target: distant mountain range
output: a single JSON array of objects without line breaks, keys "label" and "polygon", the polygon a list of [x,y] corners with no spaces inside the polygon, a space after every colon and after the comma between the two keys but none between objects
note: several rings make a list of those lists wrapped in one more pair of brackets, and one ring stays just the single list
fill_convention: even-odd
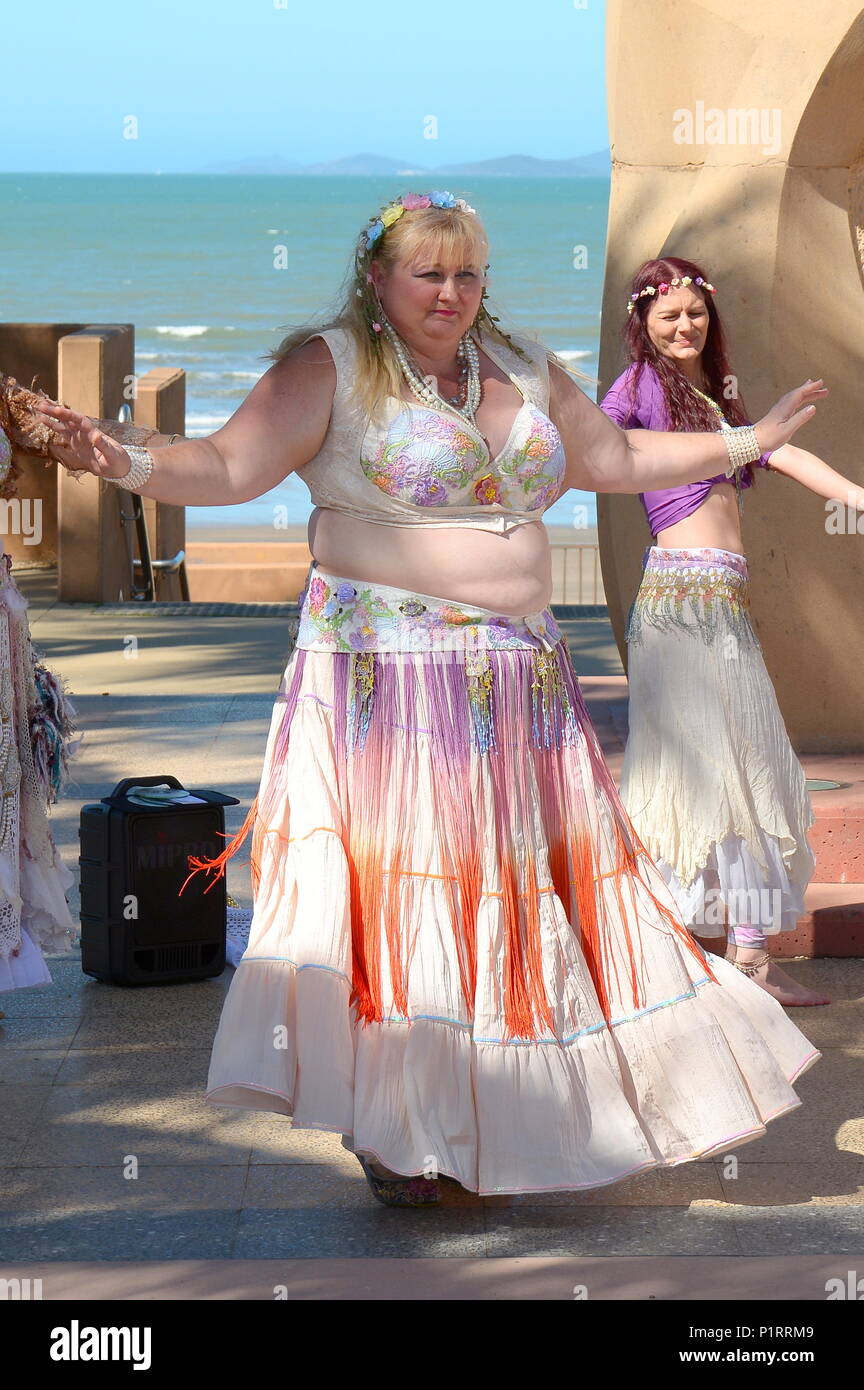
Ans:
[{"label": "distant mountain range", "polygon": [[322,163],[303,165],[278,156],[256,157],[210,165],[199,171],[208,174],[288,175],[296,174],[329,176],[350,175],[409,177],[414,176],[455,177],[470,178],[487,176],[524,177],[587,177],[608,175],[610,171],[610,156],[608,150],[562,160],[548,160],[518,154],[492,159],[451,164],[430,168],[374,154],[364,153]]}]

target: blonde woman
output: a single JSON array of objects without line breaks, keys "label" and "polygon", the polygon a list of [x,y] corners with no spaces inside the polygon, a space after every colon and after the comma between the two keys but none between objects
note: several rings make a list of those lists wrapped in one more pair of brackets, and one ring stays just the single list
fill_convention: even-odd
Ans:
[{"label": "blonde woman", "polygon": [[231,505],[259,496],[297,470],[317,506],[310,525],[311,566],[296,641],[273,713],[260,790],[243,829],[217,860],[190,863],[219,873],[251,829],[256,904],[248,948],[232,980],[213,1049],[207,1093],[213,1103],[293,1115],[294,1127],[336,1131],[359,1158],[374,1196],[390,1205],[437,1202],[445,1176],[480,1194],[590,1188],[720,1151],[763,1133],[767,1121],[799,1104],[791,1083],[819,1055],[774,1001],[725,961],[709,962],[676,915],[673,898],[631,827],[597,743],[565,643],[549,608],[552,583],[543,511],[567,488],[634,492],[701,478],[790,439],[824,393],[819,382],[790,392],[756,425],[734,435],[625,433],[605,417],[539,343],[503,332],[485,308],[486,233],[475,211],[447,192],[402,196],[372,218],[356,244],[352,285],[338,319],[293,336],[228,423],[205,439],[125,450],[76,412],[46,405],[60,460],[167,503]]}]

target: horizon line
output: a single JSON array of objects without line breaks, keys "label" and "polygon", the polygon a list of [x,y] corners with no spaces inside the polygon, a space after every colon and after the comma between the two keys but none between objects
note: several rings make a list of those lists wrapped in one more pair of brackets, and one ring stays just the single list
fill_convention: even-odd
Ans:
[{"label": "horizon line", "polygon": [[[301,170],[266,173],[243,171],[164,170],[158,169],[130,170],[65,170],[0,170],[0,176],[61,177],[82,177],[89,176],[112,177],[205,177],[292,178],[296,177],[321,178],[329,177],[366,179],[377,178],[400,177],[399,171],[370,173],[309,173]],[[507,178],[532,177],[528,175],[484,173],[472,173],[463,177],[478,178]],[[559,177],[588,178],[602,178],[611,177],[611,167],[608,174],[598,173],[563,175]],[[411,170],[404,176],[411,176]]]},{"label": "horizon line", "polygon": [[[232,177],[241,174],[251,177],[315,177],[334,176],[332,169],[325,173],[320,171],[322,166],[331,166],[366,157],[372,159],[390,159],[394,157],[364,153],[358,155],[340,156],[330,160],[317,160],[305,166],[266,173],[254,173],[246,170],[196,169],[98,169],[0,169],[0,174],[26,175],[79,176],[87,175],[122,176],[127,175]],[[553,157],[516,153],[470,159],[456,159],[435,167],[411,166],[409,161],[405,162],[404,175],[445,173],[456,165],[479,165],[526,159],[541,164],[565,164],[602,155],[607,152],[595,149],[581,154]],[[383,170],[370,173],[342,172],[339,177],[383,177],[403,174],[402,170]],[[264,162],[268,159],[280,159],[284,157],[277,156],[247,156],[223,162],[238,164]],[[511,177],[513,175],[473,174],[470,177]],[[608,153],[611,173],[611,149]],[[584,177],[603,177],[595,174]]]}]

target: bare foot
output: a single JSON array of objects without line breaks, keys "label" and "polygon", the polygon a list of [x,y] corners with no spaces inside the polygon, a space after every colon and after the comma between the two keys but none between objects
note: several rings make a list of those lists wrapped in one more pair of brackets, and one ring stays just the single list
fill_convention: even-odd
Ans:
[{"label": "bare foot", "polygon": [[766,952],[758,948],[743,948],[730,945],[725,958],[737,965],[751,965],[760,961],[758,969],[748,977],[784,1006],[809,1006],[830,1004],[830,997],[807,988],[781,969],[776,961],[767,956]]}]

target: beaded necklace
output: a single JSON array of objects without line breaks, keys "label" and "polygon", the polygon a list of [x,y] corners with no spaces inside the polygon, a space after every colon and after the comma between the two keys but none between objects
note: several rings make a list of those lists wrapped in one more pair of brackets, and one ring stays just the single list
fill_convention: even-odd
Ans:
[{"label": "beaded necklace", "polygon": [[689,383],[693,391],[709,404],[722,420],[725,428],[729,427],[721,409],[713,399],[694,385]]},{"label": "beaded necklace", "polygon": [[[721,430],[732,429],[725,417],[722,410],[716,402],[693,384],[689,383],[693,391],[711,406],[721,421]],[[740,484],[740,469],[736,467],[734,471],[734,478],[739,514],[743,514],[743,494]]]},{"label": "beaded necklace", "polygon": [[385,332],[393,348],[403,376],[413,394],[424,404],[434,409],[442,408],[453,410],[471,420],[476,425],[475,413],[480,403],[482,395],[479,356],[476,346],[468,334],[461,339],[456,353],[460,361],[460,389],[455,397],[446,398],[431,387],[427,379],[423,377],[395,329],[386,317],[382,315],[381,320]]}]

